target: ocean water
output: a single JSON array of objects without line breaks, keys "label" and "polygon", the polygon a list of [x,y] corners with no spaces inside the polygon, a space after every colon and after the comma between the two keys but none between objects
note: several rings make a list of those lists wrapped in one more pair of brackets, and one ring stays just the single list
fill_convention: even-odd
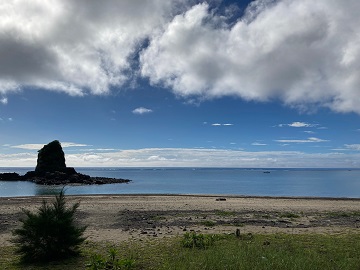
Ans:
[{"label": "ocean water", "polygon": [[[65,193],[69,195],[84,194],[205,194],[228,195],[261,196],[281,196],[355,198],[360,198],[360,170],[336,169],[249,169],[227,168],[75,168],[78,172],[94,176],[98,176],[130,179],[134,181],[127,184],[94,185],[86,186],[67,186]],[[0,197],[44,195],[58,193],[62,187],[46,186],[37,185],[29,182],[16,182],[0,181]],[[23,174],[34,168],[0,168],[0,172],[15,172]]]}]

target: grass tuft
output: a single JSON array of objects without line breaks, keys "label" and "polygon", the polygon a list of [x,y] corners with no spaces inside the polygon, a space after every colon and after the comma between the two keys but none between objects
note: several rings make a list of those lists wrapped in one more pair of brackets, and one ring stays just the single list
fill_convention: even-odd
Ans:
[{"label": "grass tuft", "polygon": [[209,227],[213,227],[216,226],[216,222],[208,220],[206,221],[201,221],[200,224],[201,225]]}]

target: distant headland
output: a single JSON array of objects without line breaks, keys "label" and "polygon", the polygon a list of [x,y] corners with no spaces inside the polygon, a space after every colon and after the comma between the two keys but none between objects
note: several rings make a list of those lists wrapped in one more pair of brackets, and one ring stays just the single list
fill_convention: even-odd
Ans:
[{"label": "distant headland", "polygon": [[94,177],[76,172],[76,170],[72,167],[67,167],[65,161],[65,155],[62,149],[61,143],[57,140],[54,140],[46,145],[38,151],[37,165],[34,171],[29,171],[24,175],[20,175],[17,173],[0,173],[0,181],[30,181],[42,185],[56,185],[79,184],[87,185],[98,184],[129,183],[132,180],[126,179],[122,179],[102,177]]}]

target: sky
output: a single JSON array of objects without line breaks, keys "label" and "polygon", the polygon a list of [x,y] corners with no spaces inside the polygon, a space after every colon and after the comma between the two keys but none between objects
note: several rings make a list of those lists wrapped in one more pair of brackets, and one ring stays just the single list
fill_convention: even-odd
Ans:
[{"label": "sky", "polygon": [[89,0],[9,0],[0,2],[0,167],[36,167],[37,151],[52,140],[60,140],[65,154],[67,167],[232,167],[261,168],[360,168],[360,36],[358,28],[360,24],[360,0],[263,0],[251,1],[211,0],[207,1],[187,0],[109,0],[105,1]]}]

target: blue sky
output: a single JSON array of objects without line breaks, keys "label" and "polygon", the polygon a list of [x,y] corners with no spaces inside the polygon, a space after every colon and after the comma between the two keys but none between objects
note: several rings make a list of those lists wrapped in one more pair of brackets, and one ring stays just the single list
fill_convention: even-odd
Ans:
[{"label": "blue sky", "polygon": [[0,167],[36,165],[37,151],[45,144],[56,139],[62,143],[68,166],[182,166],[261,167],[338,167],[360,168],[360,65],[360,39],[358,33],[360,2],[353,0],[343,4],[325,0],[315,1],[303,0],[215,1],[175,0],[166,2],[158,0],[144,2],[131,0],[99,2],[95,1],[7,1],[0,4]]}]

